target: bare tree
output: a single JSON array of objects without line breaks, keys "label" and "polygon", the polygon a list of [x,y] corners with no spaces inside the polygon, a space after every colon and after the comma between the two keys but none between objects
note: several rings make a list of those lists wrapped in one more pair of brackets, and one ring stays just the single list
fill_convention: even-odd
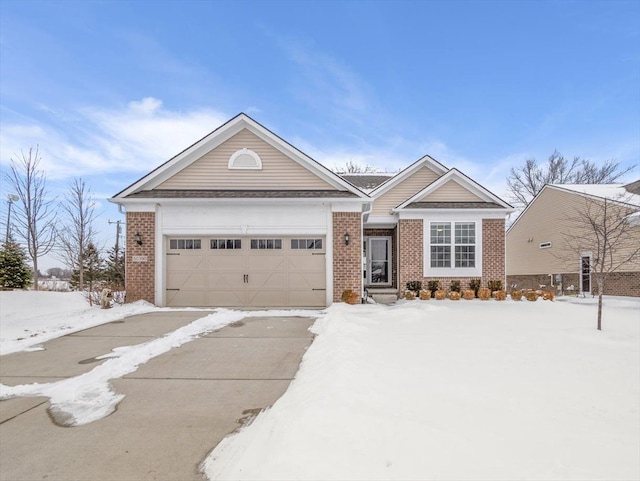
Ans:
[{"label": "bare tree", "polygon": [[79,288],[84,289],[84,263],[85,253],[88,245],[93,242],[94,234],[93,223],[95,219],[95,200],[90,190],[81,178],[76,178],[69,183],[69,190],[64,200],[61,204],[61,209],[65,215],[65,221],[62,228],[58,230],[58,243],[61,252],[60,257],[67,267],[73,271],[77,271],[79,276]]},{"label": "bare tree", "polygon": [[549,157],[546,164],[539,165],[535,159],[527,159],[521,167],[512,167],[507,179],[507,183],[512,199],[515,203],[526,207],[534,197],[538,194],[545,184],[592,184],[613,183],[629,172],[633,170],[633,166],[623,168],[620,163],[609,159],[600,167],[590,160],[575,157],[570,161],[556,150]]},{"label": "bare tree", "polygon": [[[38,258],[49,253],[55,244],[56,232],[55,228],[56,214],[53,208],[53,200],[47,200],[46,179],[44,171],[38,168],[41,160],[38,147],[30,148],[27,154],[23,150],[17,159],[11,158],[10,170],[5,176],[6,180],[21,199],[17,202],[15,220],[18,238],[26,244],[28,256],[32,261],[34,274],[38,272]],[[34,289],[38,290],[37,278],[34,284]]]},{"label": "bare tree", "polygon": [[574,215],[567,219],[567,230],[563,237],[571,251],[581,256],[583,252],[591,252],[591,274],[596,280],[598,291],[598,302],[597,329],[602,331],[602,299],[607,279],[611,274],[630,264],[640,260],[640,226],[631,222],[628,216],[638,209],[625,202],[627,196],[621,196],[614,199],[599,199],[586,197],[584,203],[581,207],[577,207]]},{"label": "bare tree", "polygon": [[366,173],[372,173],[376,171],[374,167],[370,165],[362,165],[356,162],[352,161],[348,161],[343,165],[337,165],[333,167],[333,171],[339,174]]}]

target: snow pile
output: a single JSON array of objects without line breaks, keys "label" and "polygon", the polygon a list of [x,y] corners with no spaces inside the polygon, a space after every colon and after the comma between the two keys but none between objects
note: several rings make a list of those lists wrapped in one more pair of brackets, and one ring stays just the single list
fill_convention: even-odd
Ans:
[{"label": "snow pile", "polygon": [[313,327],[318,336],[305,356],[300,370],[285,395],[244,430],[221,441],[202,466],[210,479],[330,479],[371,480],[383,479],[502,480],[525,479],[638,479],[640,475],[640,327],[640,300],[606,299],[603,333],[596,330],[594,300],[574,300],[570,302],[418,301],[400,303],[393,307],[333,305]]},{"label": "snow pile", "polygon": [[48,340],[129,316],[155,310],[154,306],[143,301],[122,305],[116,305],[111,309],[101,309],[97,306],[90,306],[82,293],[74,292],[10,291],[0,291],[0,355],[21,351],[36,350],[43,349],[36,346]]}]

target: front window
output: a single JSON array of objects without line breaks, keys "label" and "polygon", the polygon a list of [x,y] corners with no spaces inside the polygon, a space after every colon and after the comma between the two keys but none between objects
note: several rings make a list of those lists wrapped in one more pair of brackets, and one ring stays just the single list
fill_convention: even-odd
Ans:
[{"label": "front window", "polygon": [[[475,222],[432,222],[430,225],[430,264],[431,268],[474,268],[476,265],[476,249]],[[454,234],[452,237],[452,224]],[[452,251],[454,255],[452,260]]]}]

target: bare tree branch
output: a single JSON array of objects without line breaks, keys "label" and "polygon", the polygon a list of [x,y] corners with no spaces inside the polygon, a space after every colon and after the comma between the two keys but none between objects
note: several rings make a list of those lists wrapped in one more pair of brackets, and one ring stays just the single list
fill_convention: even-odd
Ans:
[{"label": "bare tree branch", "polygon": [[58,244],[61,251],[60,258],[70,270],[78,271],[79,277],[79,289],[84,289],[84,259],[87,246],[93,242],[94,236],[93,223],[95,219],[95,200],[90,190],[81,178],[76,178],[69,183],[69,191],[60,206],[66,218],[62,228],[58,230]]},{"label": "bare tree branch", "polygon": [[33,271],[36,278],[34,285],[35,290],[38,290],[37,278],[38,272],[38,258],[49,253],[55,244],[56,234],[55,226],[56,218],[56,213],[53,209],[53,200],[47,200],[46,179],[45,172],[39,169],[40,157],[38,147],[30,149],[26,155],[23,150],[17,159],[11,158],[10,170],[5,176],[6,181],[10,184],[20,198],[16,206],[16,214],[15,218],[17,235],[26,245],[28,254],[33,263]]},{"label": "bare tree branch", "polygon": [[549,157],[546,164],[539,166],[535,159],[527,159],[521,167],[512,167],[507,178],[507,185],[510,191],[511,199],[518,205],[526,207],[534,197],[538,194],[545,184],[592,184],[613,183],[629,172],[633,170],[633,166],[623,168],[620,163],[613,160],[607,160],[603,165],[599,166],[589,160],[575,157],[570,161],[556,150]]}]

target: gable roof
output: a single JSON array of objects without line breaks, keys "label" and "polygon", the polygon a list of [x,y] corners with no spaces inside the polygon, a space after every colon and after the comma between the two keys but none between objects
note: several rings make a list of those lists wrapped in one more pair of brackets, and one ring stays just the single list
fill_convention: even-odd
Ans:
[{"label": "gable roof", "polygon": [[[634,193],[627,188],[637,183],[626,184],[545,184],[535,197],[531,200],[527,206],[507,229],[507,234],[515,226],[533,204],[543,193],[547,189],[553,189],[566,192],[588,198],[593,198],[603,200],[607,200],[636,209],[640,207],[640,195]],[[637,223],[638,211],[626,217],[632,222]]]},{"label": "gable roof", "polygon": [[371,173],[352,173],[338,174],[344,179],[351,183],[363,191],[371,191],[394,176],[396,174],[386,173],[377,173],[373,172]]},{"label": "gable roof", "polygon": [[[407,208],[414,209],[437,208],[465,208],[502,209],[512,213],[515,209],[512,206],[455,168],[451,168],[448,172],[426,187],[394,208],[393,211],[398,211]],[[424,202],[419,200],[436,191],[448,182],[453,180],[464,188],[479,198],[481,202]]]},{"label": "gable roof", "polygon": [[301,151],[244,113],[240,113],[207,135],[118,193],[108,200],[115,202],[119,202],[139,192],[149,192],[176,174],[244,129],[249,131],[326,182],[338,191],[348,191],[356,198],[369,199],[366,193],[362,191]]},{"label": "gable roof", "polygon": [[370,196],[375,198],[380,196],[409,177],[423,167],[427,167],[439,175],[445,174],[448,170],[446,167],[428,155],[427,154],[406,168],[390,178],[372,190],[369,194]]}]

